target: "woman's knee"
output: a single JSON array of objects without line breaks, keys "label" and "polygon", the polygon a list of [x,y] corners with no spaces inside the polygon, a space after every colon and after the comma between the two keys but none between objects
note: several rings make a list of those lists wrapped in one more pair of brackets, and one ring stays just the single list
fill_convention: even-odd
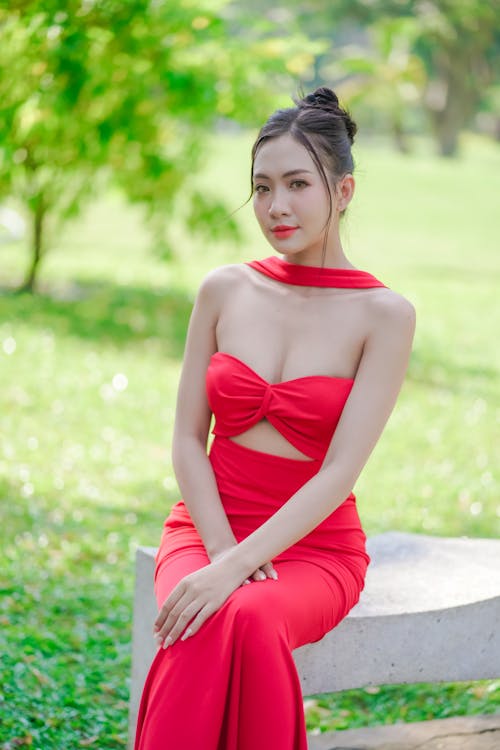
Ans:
[{"label": "woman's knee", "polygon": [[246,633],[255,640],[268,639],[286,637],[286,625],[276,592],[271,590],[271,586],[277,586],[276,582],[270,581],[255,582],[238,588],[231,596],[226,603],[229,615],[236,629]]},{"label": "woman's knee", "polygon": [[196,549],[183,551],[173,554],[167,555],[157,561],[154,579],[154,590],[158,608],[160,608],[168,596],[178,583],[186,576],[205,566],[208,560],[205,552]]}]

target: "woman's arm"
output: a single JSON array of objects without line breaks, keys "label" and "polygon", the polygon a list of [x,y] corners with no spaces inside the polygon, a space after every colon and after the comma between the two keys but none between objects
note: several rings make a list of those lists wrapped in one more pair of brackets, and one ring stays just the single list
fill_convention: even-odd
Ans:
[{"label": "woman's arm", "polygon": [[208,617],[216,611],[249,574],[267,560],[271,560],[310,532],[337,508],[349,494],[375,446],[393,409],[407,369],[415,327],[415,311],[410,303],[398,295],[392,293],[376,300],[370,318],[371,322],[353,387],[345,406],[320,471],[305,484],[270,518],[255,531],[209,566],[186,577],[171,593],[162,608],[156,622],[157,634],[167,647],[184,632],[183,639],[196,633]]},{"label": "woman's arm", "polygon": [[[174,471],[185,505],[204,544],[209,560],[214,561],[237,543],[221,502],[213,470],[207,455],[207,441],[211,418],[211,411],[207,401],[205,379],[211,355],[217,350],[216,328],[221,306],[228,294],[235,290],[235,268],[227,266],[216,269],[207,275],[201,285],[195,301],[188,328],[182,370],[178,389],[173,438],[172,455]],[[248,576],[261,581],[268,577],[275,578],[276,574],[271,563],[265,562]]]},{"label": "woman's arm", "polygon": [[195,301],[188,328],[182,369],[178,388],[173,436],[172,457],[174,472],[186,507],[211,559],[221,552],[237,543],[222,505],[212,468],[207,455],[207,442],[211,418],[211,414],[206,395],[205,378],[211,355],[217,350],[215,329],[219,315],[219,309],[227,287],[227,269],[221,268],[210,272],[202,282]]}]

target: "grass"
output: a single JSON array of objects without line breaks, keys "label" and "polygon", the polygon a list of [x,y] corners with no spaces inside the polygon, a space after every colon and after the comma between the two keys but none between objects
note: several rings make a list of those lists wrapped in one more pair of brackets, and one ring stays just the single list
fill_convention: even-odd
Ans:
[{"label": "grass", "polygon": [[[0,400],[2,430],[0,476],[2,507],[0,574],[0,748],[122,748],[126,745],[134,552],[138,544],[156,545],[166,513],[178,496],[170,460],[171,429],[186,326],[196,287],[209,267],[271,254],[252,222],[250,205],[238,212],[246,240],[241,249],[194,240],[177,229],[179,257],[167,267],[148,253],[148,236],[138,210],[125,205],[111,192],[62,233],[42,269],[40,295],[11,296],[6,288],[20,280],[26,257],[23,246],[1,246],[0,345]],[[435,161],[424,141],[410,158],[395,154],[383,143],[359,144],[357,192],[343,231],[349,258],[415,302],[418,318],[414,351],[407,380],[385,433],[357,485],[358,506],[368,536],[390,529],[454,536],[498,537],[500,515],[498,478],[492,469],[498,462],[499,319],[497,237],[492,221],[500,186],[499,147],[469,137],[459,161]],[[307,699],[308,728],[319,730],[499,711],[500,681],[436,685],[380,686]],[[212,162],[200,182],[238,206],[246,199],[249,137],[239,136],[214,141]]]}]

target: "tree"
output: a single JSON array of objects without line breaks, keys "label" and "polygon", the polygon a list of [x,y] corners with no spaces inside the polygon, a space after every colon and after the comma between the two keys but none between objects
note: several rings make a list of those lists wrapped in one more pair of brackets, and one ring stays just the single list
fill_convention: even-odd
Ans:
[{"label": "tree", "polygon": [[70,0],[62,6],[56,0],[11,0],[5,9],[0,4],[0,196],[14,195],[24,204],[32,225],[32,259],[22,289],[33,290],[40,263],[49,246],[47,228],[55,232],[60,224],[75,214],[111,180],[120,186],[130,200],[145,205],[156,238],[168,253],[168,219],[179,206],[175,199],[182,190],[185,222],[198,231],[236,232],[236,224],[229,219],[222,224],[211,219],[228,213],[215,198],[197,193],[192,178],[202,164],[207,133],[218,118],[233,118],[247,124],[258,122],[272,107],[269,81],[280,77],[290,87],[292,73],[282,60],[295,58],[308,47],[307,40],[298,37],[272,45],[272,40],[246,39],[228,34],[227,0],[195,0],[189,3],[155,0]]},{"label": "tree", "polygon": [[457,152],[459,134],[478,110],[486,90],[498,76],[498,57],[500,37],[500,10],[498,4],[480,0],[422,0],[416,4],[416,9],[420,31],[415,48],[426,64],[429,79],[425,99],[441,155],[452,156]]},{"label": "tree", "polygon": [[405,120],[409,109],[422,100],[426,76],[422,61],[412,51],[414,40],[419,31],[414,19],[407,17],[384,17],[367,28],[368,43],[361,47],[357,45],[347,45],[340,51],[334,64],[326,65],[322,70],[323,75],[344,79],[339,86],[339,91],[352,106],[363,103],[387,119],[398,149],[405,153],[410,151],[406,136]]},{"label": "tree", "polygon": [[[310,38],[329,40],[328,51],[316,59],[316,75],[313,83],[338,86],[344,83],[345,76],[339,63],[343,59],[348,60],[347,67],[351,79],[341,86],[348,96],[372,101],[374,106],[392,112],[393,129],[397,130],[416,90],[423,92],[421,102],[442,155],[451,156],[457,152],[459,133],[482,107],[488,109],[494,96],[494,87],[499,78],[500,44],[500,8],[498,3],[487,0],[333,0],[327,4],[322,0],[291,0],[282,7],[273,6],[267,10],[267,17],[286,24],[288,28],[301,28]],[[350,48],[354,40],[358,48],[354,57]],[[253,6],[264,1],[254,0]]]}]

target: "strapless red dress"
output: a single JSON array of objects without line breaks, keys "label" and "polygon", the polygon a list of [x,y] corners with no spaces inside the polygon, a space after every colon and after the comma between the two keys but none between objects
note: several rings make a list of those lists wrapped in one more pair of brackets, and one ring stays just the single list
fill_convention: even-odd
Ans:
[{"label": "strapless red dress", "polygon": [[[319,640],[348,614],[360,597],[370,559],[365,546],[366,538],[357,512],[355,495],[351,493],[340,506],[311,532],[272,560],[280,578],[245,585],[235,590],[220,609],[209,618],[195,636],[158,651],[145,682],[138,718],[134,750],[307,750],[307,745],[301,688],[291,651],[304,644]],[[215,352],[207,369],[207,399],[215,417],[214,436],[209,453],[220,496],[235,537],[240,541],[260,526],[319,470],[354,381],[349,378],[314,375],[270,384],[242,360],[226,352]],[[174,506],[166,520],[156,560],[155,590],[159,606],[182,577],[209,563],[205,549],[182,500]],[[247,264],[279,282],[298,285],[361,288],[385,286],[365,271],[298,266],[275,256]],[[232,441],[230,437],[242,433],[264,418],[310,460],[290,459],[247,448]]]}]

